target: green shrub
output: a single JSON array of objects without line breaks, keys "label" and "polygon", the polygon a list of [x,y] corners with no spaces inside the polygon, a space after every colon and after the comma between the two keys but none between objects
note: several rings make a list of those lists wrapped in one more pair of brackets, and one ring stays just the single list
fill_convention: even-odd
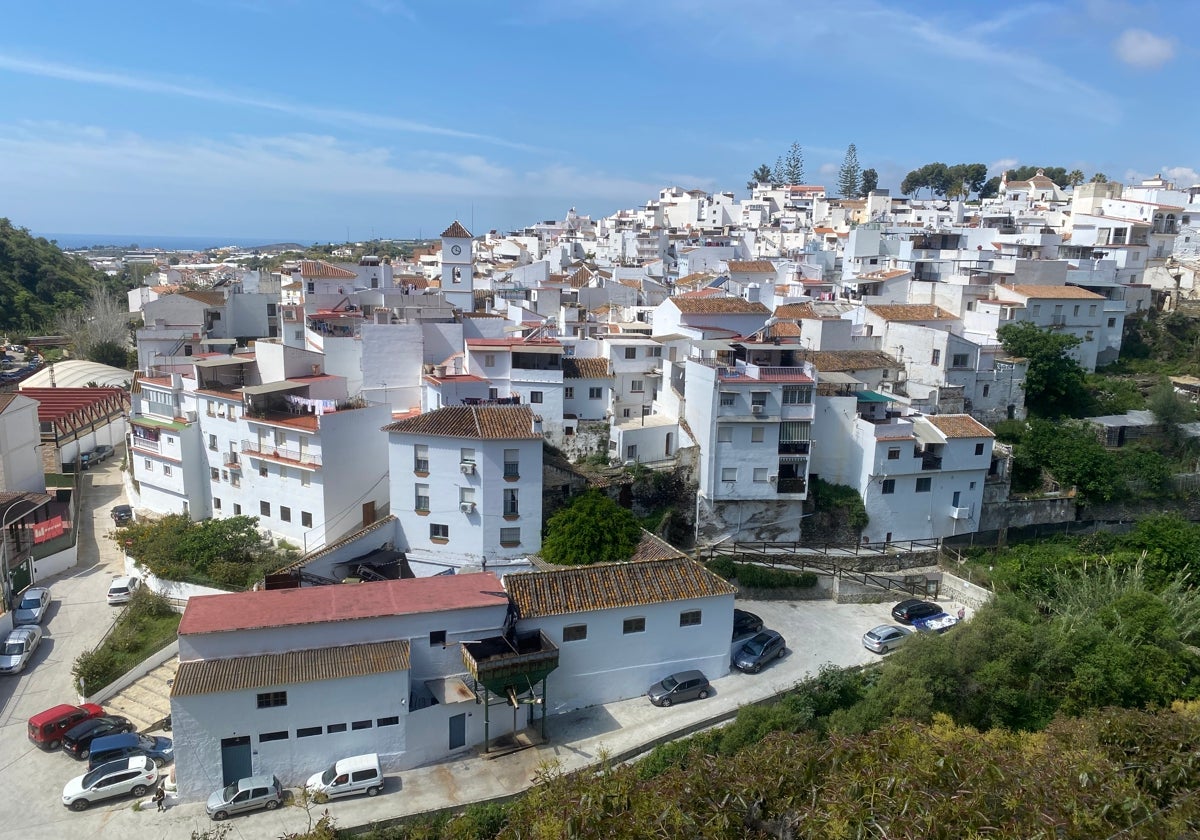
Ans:
[{"label": "green shrub", "polygon": [[77,684],[83,684],[83,691],[92,692],[111,683],[121,675],[119,660],[116,651],[106,645],[91,651],[85,651],[78,656],[73,666],[72,672]]},{"label": "green shrub", "polygon": [[847,485],[833,484],[817,478],[811,483],[816,511],[831,512],[844,511],[849,527],[860,529],[865,527],[870,522],[862,497],[856,489]]},{"label": "green shrub", "polygon": [[728,580],[736,579],[741,586],[750,588],[765,589],[809,588],[817,586],[818,576],[811,572],[799,572],[782,569],[775,569],[748,563],[736,563],[728,556],[720,556],[708,562],[708,568],[716,574]]},{"label": "green shrub", "polygon": [[502,803],[489,802],[468,806],[465,811],[452,819],[449,824],[449,835],[456,840],[490,840],[498,835],[508,824],[508,806]]},{"label": "green shrub", "polygon": [[707,565],[710,570],[716,574],[727,580],[732,579],[736,574],[736,565],[730,557],[726,556],[719,556],[709,561]]},{"label": "green shrub", "polygon": [[110,633],[96,649],[79,654],[73,665],[72,672],[78,682],[82,678],[87,693],[92,694],[111,683],[176,638],[180,616],[166,598],[146,588],[142,588],[134,594],[129,603],[119,615]]}]

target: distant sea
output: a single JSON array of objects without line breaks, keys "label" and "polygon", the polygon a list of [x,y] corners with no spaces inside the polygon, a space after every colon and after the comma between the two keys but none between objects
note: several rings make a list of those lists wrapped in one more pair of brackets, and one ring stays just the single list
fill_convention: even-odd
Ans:
[{"label": "distant sea", "polygon": [[264,237],[253,238],[230,236],[167,236],[128,234],[95,234],[55,233],[32,231],[33,235],[56,241],[61,249],[70,250],[100,246],[110,246],[125,248],[135,244],[140,249],[158,249],[170,251],[187,250],[198,251],[227,246],[248,247],[294,242],[303,244],[303,240],[285,237],[268,238]]}]

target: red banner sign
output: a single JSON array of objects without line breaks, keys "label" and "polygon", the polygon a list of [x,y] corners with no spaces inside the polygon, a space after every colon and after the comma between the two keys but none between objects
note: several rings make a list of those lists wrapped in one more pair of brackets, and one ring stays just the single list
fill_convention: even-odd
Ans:
[{"label": "red banner sign", "polygon": [[62,535],[65,531],[65,523],[62,516],[57,516],[48,520],[34,523],[33,529],[34,533],[34,543],[41,543]]}]

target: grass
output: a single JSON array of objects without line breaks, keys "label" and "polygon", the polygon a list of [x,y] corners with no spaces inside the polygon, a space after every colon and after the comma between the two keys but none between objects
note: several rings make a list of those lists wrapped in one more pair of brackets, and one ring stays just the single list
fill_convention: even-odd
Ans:
[{"label": "grass", "polygon": [[121,677],[154,653],[171,643],[177,636],[181,616],[163,596],[144,588],[136,592],[129,604],[123,609],[112,630],[96,649],[82,653],[75,661],[72,670],[77,682],[82,681],[87,694],[92,695]]}]

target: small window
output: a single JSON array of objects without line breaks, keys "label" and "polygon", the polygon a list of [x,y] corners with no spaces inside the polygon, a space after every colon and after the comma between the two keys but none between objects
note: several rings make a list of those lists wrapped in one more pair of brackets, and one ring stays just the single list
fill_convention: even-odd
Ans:
[{"label": "small window", "polygon": [[753,473],[753,481],[756,483],[763,483],[768,481],[768,468],[763,467],[759,468],[754,468]]},{"label": "small window", "polygon": [[214,497],[213,501],[213,505],[215,510],[221,510],[221,498]]},{"label": "small window", "polygon": [[965,368],[969,367],[969,354],[954,354],[952,357],[952,368]]},{"label": "small window", "polygon": [[915,488],[915,492],[922,493],[931,491],[931,477],[922,477],[916,479]]},{"label": "small window", "polygon": [[990,384],[984,384],[982,388],[982,397],[986,398],[989,396],[990,388]]},{"label": "small window", "polygon": [[519,449],[504,449],[504,478],[519,478],[520,473],[519,468]]},{"label": "small window", "polygon": [[1085,336],[1085,341],[1090,341],[1094,340],[1094,330],[1087,330]]},{"label": "small window", "polygon": [[484,367],[495,367],[495,354],[484,354]]},{"label": "small window", "polygon": [[638,379],[633,379],[630,384],[630,389],[631,393],[644,393],[644,380]]},{"label": "small window", "polygon": [[585,640],[587,636],[587,624],[576,624],[563,627],[562,637],[564,642]]},{"label": "small window", "polygon": [[721,480],[724,482],[735,482],[737,479],[737,467],[723,467],[721,473]]},{"label": "small window", "polygon": [[589,387],[589,399],[593,399],[593,400],[602,398],[602,388],[598,387]]},{"label": "small window", "polygon": [[288,731],[274,731],[276,732],[263,733],[259,735],[259,743],[264,742],[284,740],[288,739]]},{"label": "small window", "polygon": [[720,392],[720,407],[734,407],[736,400],[736,395],[729,392]]},{"label": "small window", "polygon": [[163,467],[163,472],[164,476],[168,476],[172,475],[172,466],[164,464]]},{"label": "small window", "polygon": [[235,516],[240,516],[242,512],[241,505],[238,503],[234,503],[233,508],[233,512]]},{"label": "small window", "polygon": [[449,530],[448,525],[431,523],[430,526],[430,538],[434,540],[448,540],[449,534]]},{"label": "small window", "polygon": [[269,502],[260,500],[260,515],[267,517],[271,516],[271,506]]},{"label": "small window", "polygon": [[144,470],[153,472],[153,467],[151,459],[144,459]]},{"label": "small window", "polygon": [[344,723],[339,723],[337,724],[331,724],[326,727],[326,734],[332,734],[346,732],[348,726]]},{"label": "small window", "polygon": [[900,447],[889,447],[887,454],[887,460],[900,460]]},{"label": "small window", "polygon": [[564,398],[568,400],[574,399],[574,388],[569,386],[564,388]]},{"label": "small window", "polygon": [[353,721],[351,724],[351,729],[357,731],[372,728],[373,724],[372,720],[369,719],[365,720]]},{"label": "small window", "polygon": [[530,391],[530,404],[539,404],[543,403],[543,391]]},{"label": "small window", "polygon": [[519,527],[513,528],[500,528],[500,542],[502,546],[511,547],[519,545],[521,541],[520,531]]},{"label": "small window", "polygon": [[308,528],[312,528],[312,513],[305,511],[301,511],[301,523],[303,527]]},{"label": "small window", "polygon": [[220,472],[219,468],[210,468],[210,476],[211,480],[216,481],[220,481]]},{"label": "small window", "polygon": [[882,483],[882,494],[887,495],[894,494],[895,488],[895,479],[884,479]]},{"label": "small window", "polygon": [[983,443],[976,443],[974,453],[976,456],[980,456],[984,454],[985,444]]},{"label": "small window", "polygon": [[217,451],[217,438],[215,434],[210,434],[208,437],[208,449],[212,451]]},{"label": "small window", "polygon": [[626,618],[623,622],[623,634],[641,633],[645,631],[645,617]]},{"label": "small window", "polygon": [[415,484],[415,510],[421,512],[429,512],[430,508],[429,484]]},{"label": "small window", "polygon": [[437,630],[429,632],[429,643],[431,647],[446,645],[446,630]]},{"label": "small window", "polygon": [[310,486],[311,481],[311,477],[309,472],[305,470],[298,470],[300,479],[300,483],[302,487],[306,487]]},{"label": "small window", "polygon": [[429,453],[427,445],[414,445],[414,471],[420,473],[429,473]]},{"label": "small window", "polygon": [[399,725],[399,716],[388,716],[377,719],[376,724],[377,727],[383,727]]},{"label": "small window", "polygon": [[761,426],[754,426],[751,430],[751,443],[760,443],[764,442],[765,436],[765,428]]},{"label": "small window", "polygon": [[624,347],[624,358],[627,360],[635,360],[637,357],[637,347]]},{"label": "small window", "polygon": [[298,728],[296,732],[297,738],[312,737],[321,735],[323,731],[322,726],[310,727]]},{"label": "small window", "polygon": [[287,705],[287,694],[285,690],[278,692],[273,692],[259,693],[257,696],[257,707],[261,709],[266,708],[282,707]]},{"label": "small window", "polygon": [[680,613],[680,618],[679,625],[682,627],[700,625],[702,614],[700,610],[688,610]]},{"label": "small window", "polygon": [[1107,324],[1108,328],[1115,328],[1116,321],[1115,317],[1107,319]]},{"label": "small window", "polygon": [[503,516],[519,516],[519,498],[517,489],[505,489],[503,492]]},{"label": "small window", "polygon": [[720,442],[731,443],[733,440],[733,429],[732,425],[726,424],[724,425],[719,425],[717,432],[717,441]]},{"label": "small window", "polygon": [[289,507],[281,506],[279,510],[279,517],[282,521],[287,522],[291,522],[291,513]]},{"label": "small window", "polygon": [[1096,314],[1097,306],[1094,304],[1090,304],[1088,312],[1089,317],[1094,317]]},{"label": "small window", "polygon": [[264,463],[260,463],[259,472],[260,477],[268,477],[269,473],[268,466]]},{"label": "small window", "polygon": [[940,349],[933,349],[931,357],[931,364],[936,365],[940,363],[941,353]]}]

